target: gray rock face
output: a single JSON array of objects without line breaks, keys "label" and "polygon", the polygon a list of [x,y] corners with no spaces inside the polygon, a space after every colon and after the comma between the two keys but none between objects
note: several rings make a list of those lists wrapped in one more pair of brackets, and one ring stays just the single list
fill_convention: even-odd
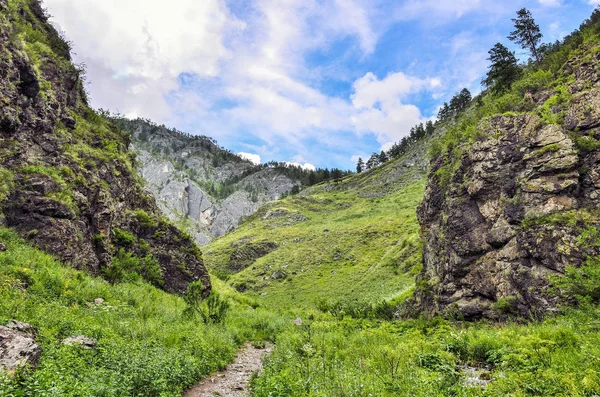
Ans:
[{"label": "gray rock face", "polygon": [[[417,212],[425,236],[424,269],[418,282],[416,298],[419,309],[429,312],[458,311],[467,319],[498,316],[498,307],[523,315],[542,313],[555,310],[559,299],[547,291],[549,275],[562,275],[568,266],[580,266],[588,255],[598,255],[598,248],[581,244],[580,237],[585,227],[599,226],[600,221],[595,214],[600,203],[600,101],[596,100],[600,91],[600,82],[582,91],[583,82],[579,80],[567,86],[573,96],[565,105],[563,125],[545,124],[535,112],[516,116],[498,116],[482,121],[478,127],[484,139],[473,144],[466,152],[449,181],[443,182],[438,171],[447,165],[442,157],[434,159],[424,200]],[[569,64],[575,76],[585,76],[588,87],[590,81],[600,81],[600,69],[577,64],[576,58]],[[600,66],[600,58],[596,55],[594,63]],[[596,70],[592,79],[589,70]]]},{"label": "gray rock face", "polygon": [[8,327],[0,326],[0,370],[11,372],[29,365],[35,368],[37,365],[41,355],[41,347],[35,341],[35,331],[30,325],[22,323],[11,323]]},{"label": "gray rock face", "polygon": [[[121,127],[132,132],[134,149],[137,153],[141,164],[140,173],[164,214],[192,235],[199,245],[206,245],[214,238],[223,235],[237,226],[242,219],[251,215],[265,203],[279,198],[299,183],[273,169],[257,169],[250,163],[217,146],[214,141],[206,137],[193,137],[164,128],[155,126],[140,120],[120,120]],[[211,189],[229,189],[230,194],[220,200]]]}]

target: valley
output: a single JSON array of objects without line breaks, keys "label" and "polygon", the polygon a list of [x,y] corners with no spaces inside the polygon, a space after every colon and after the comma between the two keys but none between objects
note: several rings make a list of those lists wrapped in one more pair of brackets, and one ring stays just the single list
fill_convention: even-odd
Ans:
[{"label": "valley", "polygon": [[296,166],[282,161],[256,164],[224,148],[209,136],[193,135],[143,119],[130,119],[90,107],[82,70],[72,62],[70,43],[53,27],[39,0],[0,0],[0,177],[0,397],[119,397],[123,396],[172,397],[210,391],[220,395],[277,396],[597,396],[600,392],[600,224],[597,207],[600,194],[600,7],[573,34],[533,52],[531,61],[519,63],[499,42],[490,52],[506,61],[499,72],[492,63],[482,92],[473,98],[466,88],[441,107],[436,121],[424,120],[399,142],[357,164],[357,172]]}]

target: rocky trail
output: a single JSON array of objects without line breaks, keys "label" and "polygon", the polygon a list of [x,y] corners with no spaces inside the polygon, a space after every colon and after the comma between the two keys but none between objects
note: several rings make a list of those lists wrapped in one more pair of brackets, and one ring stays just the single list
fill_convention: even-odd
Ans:
[{"label": "rocky trail", "polygon": [[182,397],[212,397],[216,396],[231,397],[243,397],[249,395],[249,382],[253,373],[261,370],[262,366],[262,358],[271,353],[272,348],[257,349],[248,342],[240,351],[234,362],[228,366],[225,370],[210,376],[186,392]]}]

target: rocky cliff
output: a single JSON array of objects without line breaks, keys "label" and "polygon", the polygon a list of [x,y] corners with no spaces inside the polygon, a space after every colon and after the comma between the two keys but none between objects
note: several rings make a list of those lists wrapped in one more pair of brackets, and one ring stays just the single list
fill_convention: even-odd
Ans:
[{"label": "rocky cliff", "polygon": [[50,252],[79,269],[84,269],[94,274],[103,274],[113,281],[136,274],[172,292],[185,292],[188,282],[201,281],[207,293],[210,289],[210,282],[199,250],[192,240],[162,218],[153,198],[145,193],[135,165],[135,154],[128,149],[130,143],[129,136],[88,107],[83,84],[83,70],[71,64],[68,45],[48,22],[38,0],[0,0],[0,198],[2,222],[13,228],[36,245]]},{"label": "rocky cliff", "polygon": [[159,206],[166,216],[192,234],[198,244],[203,245],[233,229],[244,218],[252,214],[265,203],[277,199],[300,183],[274,169],[257,168],[251,163],[218,146],[213,139],[203,136],[193,136],[142,120],[117,119],[117,123],[124,129],[131,133],[133,146],[141,162],[141,175],[147,183],[149,189],[156,198]]},{"label": "rocky cliff", "polygon": [[600,183],[600,46],[579,49],[562,69],[551,88],[529,89],[523,101],[524,111],[493,116],[479,121],[475,128],[475,143],[462,143],[462,154],[458,159],[447,153],[441,153],[432,160],[430,176],[424,200],[417,211],[425,240],[423,272],[418,280],[416,298],[419,309],[429,312],[458,312],[467,319],[498,316],[507,313],[530,315],[556,310],[558,296],[548,288],[553,276],[563,275],[568,267],[581,265],[587,256],[598,254],[598,244],[585,244],[581,236],[584,231],[594,232],[599,223]]}]

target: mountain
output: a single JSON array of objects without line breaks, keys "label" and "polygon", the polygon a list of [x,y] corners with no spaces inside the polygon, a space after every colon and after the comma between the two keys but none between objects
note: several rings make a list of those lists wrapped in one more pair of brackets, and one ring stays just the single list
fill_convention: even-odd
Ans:
[{"label": "mountain", "polygon": [[76,267],[96,275],[102,274],[113,281],[136,273],[169,291],[183,293],[190,282],[201,281],[206,295],[210,290],[210,281],[199,250],[192,240],[163,218],[153,198],[145,192],[136,168],[135,155],[127,149],[131,141],[128,136],[89,107],[83,85],[83,70],[72,64],[68,44],[50,24],[38,1],[1,1],[2,21],[0,32],[0,94],[2,101],[0,111],[0,202],[3,224],[16,230],[30,242]]},{"label": "mountain", "polygon": [[138,155],[141,165],[140,172],[162,211],[171,220],[191,234],[199,245],[203,245],[233,229],[243,218],[252,214],[265,203],[288,193],[301,182],[285,174],[280,169],[258,167],[250,162],[218,146],[213,139],[203,136],[192,136],[142,119],[132,120],[118,117],[115,121],[123,130],[131,133],[133,148]]}]

